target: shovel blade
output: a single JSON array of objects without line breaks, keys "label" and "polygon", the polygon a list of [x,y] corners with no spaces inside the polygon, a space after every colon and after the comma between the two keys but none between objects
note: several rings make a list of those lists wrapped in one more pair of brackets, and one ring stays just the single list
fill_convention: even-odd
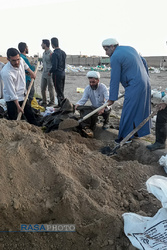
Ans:
[{"label": "shovel blade", "polygon": [[112,149],[108,146],[101,148],[100,152],[103,154],[107,155],[108,156],[113,156],[117,154],[117,149],[121,148],[120,147],[120,145],[118,145],[113,149]]},{"label": "shovel blade", "polygon": [[70,118],[66,119],[63,121],[59,123],[59,125],[58,129],[61,130],[67,129],[71,128],[76,127],[80,124],[79,123],[78,121],[74,119],[68,119]]},{"label": "shovel blade", "polygon": [[100,151],[102,154],[109,155],[111,152],[112,151],[110,147],[108,146],[101,148]]}]

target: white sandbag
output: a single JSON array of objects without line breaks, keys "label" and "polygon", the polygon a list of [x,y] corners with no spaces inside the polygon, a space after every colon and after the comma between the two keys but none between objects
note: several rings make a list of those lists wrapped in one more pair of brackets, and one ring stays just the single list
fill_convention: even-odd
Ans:
[{"label": "white sandbag", "polygon": [[144,250],[148,250],[152,249],[157,250],[167,250],[167,178],[162,176],[155,175],[148,179],[146,183],[147,188],[148,192],[150,192],[156,196],[161,202],[163,207],[152,217],[146,217],[132,213],[123,213],[124,225],[124,231],[126,235],[134,246],[139,249]]},{"label": "white sandbag", "polygon": [[152,67],[149,67],[149,72],[152,73],[160,73],[160,69]]},{"label": "white sandbag", "polygon": [[167,177],[162,176],[158,175],[155,175],[151,177],[147,180],[146,184],[148,192],[153,194],[162,204],[162,207],[167,208]]},{"label": "white sandbag", "polygon": [[157,92],[157,89],[151,89],[151,97],[153,97],[153,94]]},{"label": "white sandbag", "polygon": [[153,90],[151,96],[151,102],[154,104],[158,104],[162,102],[162,95],[161,91],[155,90]]},{"label": "white sandbag", "polygon": [[161,158],[159,160],[159,164],[164,167],[165,172],[167,173],[167,155],[165,156],[161,156]]},{"label": "white sandbag", "polygon": [[67,64],[65,70],[66,73],[75,72],[76,73],[80,72],[84,72],[85,71],[85,67],[81,66],[76,67],[72,65]]},{"label": "white sandbag", "polygon": [[165,95],[162,99],[163,102],[167,103],[167,95]]},{"label": "white sandbag", "polygon": [[126,235],[134,246],[140,250],[148,250],[152,249],[157,250],[167,250],[167,209],[161,207],[154,217],[145,217],[132,213],[125,213],[123,214],[124,222],[124,231]]},{"label": "white sandbag", "polygon": [[161,101],[162,97],[161,91],[156,91],[153,93],[153,97],[154,99],[158,99],[159,100],[160,99]]}]

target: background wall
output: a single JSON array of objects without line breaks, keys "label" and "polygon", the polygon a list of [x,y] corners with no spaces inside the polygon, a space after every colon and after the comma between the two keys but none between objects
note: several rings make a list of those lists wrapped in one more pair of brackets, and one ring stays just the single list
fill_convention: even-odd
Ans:
[{"label": "background wall", "polygon": [[[95,66],[99,65],[104,64],[108,66],[109,66],[109,57],[91,57],[75,55],[67,55],[66,63],[71,65],[78,66],[82,65],[83,66]],[[150,66],[158,68],[161,67],[167,68],[167,56],[153,56],[149,57],[144,57],[146,60],[149,68]],[[7,58],[5,57],[0,57],[0,61],[5,63],[7,62]],[[29,57],[30,61],[33,61],[33,58],[31,57]]]}]

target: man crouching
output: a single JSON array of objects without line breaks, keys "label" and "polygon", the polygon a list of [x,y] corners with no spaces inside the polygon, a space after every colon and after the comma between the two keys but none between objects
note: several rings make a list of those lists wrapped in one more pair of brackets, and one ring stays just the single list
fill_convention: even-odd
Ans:
[{"label": "man crouching", "polygon": [[[108,101],[109,97],[109,93],[107,88],[105,84],[101,83],[100,84],[99,78],[100,80],[100,73],[95,71],[88,71],[87,76],[89,81],[89,85],[85,88],[82,98],[76,103],[75,108],[75,109],[80,110],[80,113],[82,117],[86,115],[95,109],[101,106]],[[82,130],[87,137],[92,137],[94,136],[93,131],[95,130],[98,117],[98,115],[102,115],[104,120],[102,129],[106,129],[109,128],[109,120],[110,112],[111,108],[107,107],[101,110],[81,123],[80,125],[82,128]],[[85,104],[89,99],[92,105],[93,106],[84,106]]]}]

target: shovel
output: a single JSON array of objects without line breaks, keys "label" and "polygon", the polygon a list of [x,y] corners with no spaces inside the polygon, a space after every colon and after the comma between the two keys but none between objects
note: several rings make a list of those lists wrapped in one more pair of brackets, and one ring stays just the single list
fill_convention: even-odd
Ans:
[{"label": "shovel", "polygon": [[[106,102],[106,103],[99,107],[83,117],[84,118],[78,119],[80,120],[70,119],[70,118],[65,120],[61,122],[60,123],[58,129],[61,130],[75,127],[79,126],[79,124],[96,113],[100,110],[106,107],[107,105],[108,107],[108,102]],[[122,98],[125,95],[123,94],[119,96],[118,99]]]},{"label": "shovel", "polygon": [[[34,79],[32,79],[30,83],[28,88],[27,93],[24,100],[21,108],[22,108],[23,111],[26,104],[28,97],[29,94],[32,86],[34,82]],[[18,120],[20,120],[22,115],[22,112],[19,112],[17,119]],[[37,62],[37,65],[35,70],[34,73],[37,74],[37,73],[39,62]]]},{"label": "shovel", "polygon": [[100,150],[102,154],[106,154],[108,156],[112,156],[116,154],[117,154],[117,150],[123,146],[138,130],[142,127],[153,117],[157,114],[158,109],[157,109],[154,111],[146,118],[133,130],[117,145],[112,149],[108,146],[103,148]]}]

